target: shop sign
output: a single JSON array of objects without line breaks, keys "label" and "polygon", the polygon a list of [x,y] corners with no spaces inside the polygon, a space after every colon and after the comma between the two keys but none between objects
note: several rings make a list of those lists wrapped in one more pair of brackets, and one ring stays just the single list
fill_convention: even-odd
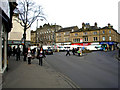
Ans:
[{"label": "shop sign", "polygon": [[71,45],[75,45],[86,46],[91,45],[91,43],[74,43]]},{"label": "shop sign", "polygon": [[104,44],[113,45],[115,43],[113,42],[100,42],[100,44]]}]

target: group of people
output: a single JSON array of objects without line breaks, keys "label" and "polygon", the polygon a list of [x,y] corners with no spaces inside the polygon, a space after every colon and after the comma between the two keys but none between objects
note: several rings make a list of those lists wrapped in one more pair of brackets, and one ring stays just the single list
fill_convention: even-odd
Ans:
[{"label": "group of people", "polygon": [[[45,53],[43,49],[42,46],[39,48],[38,49],[36,52],[36,48],[35,48],[31,50],[29,46],[28,49],[26,46],[25,51],[24,53],[23,51],[23,55],[28,58],[28,64],[31,64],[31,59],[34,59],[36,57],[38,60],[39,58],[39,65],[41,65],[42,67],[43,63],[43,59],[45,56],[46,58]],[[21,50],[18,44],[17,48],[15,45],[13,48],[10,46],[8,46],[8,51],[7,49],[8,54],[7,52],[8,57],[9,59],[12,54],[12,56],[16,56],[16,61],[20,60],[21,52]]]},{"label": "group of people", "polygon": [[[37,54],[37,59],[39,59],[39,65],[41,65],[42,67],[43,63],[43,58],[47,57],[45,55],[45,53],[42,47],[40,47],[39,49],[38,47]],[[35,57],[35,54],[33,50],[30,50],[30,48],[28,48],[28,53],[27,54],[28,60],[28,64],[31,64],[31,59]],[[33,53],[34,53],[34,54],[33,55]]]},{"label": "group of people", "polygon": [[16,54],[16,61],[20,60],[20,56],[21,52],[19,45],[18,44],[17,49],[15,45],[13,48],[10,46],[8,46],[8,50],[7,51],[8,53],[7,54],[9,59],[11,55],[15,56]]},{"label": "group of people", "polygon": [[[79,48],[75,49],[77,48],[73,48],[72,51],[73,55],[75,55],[75,53],[78,53],[78,56],[82,56],[82,48],[80,46]],[[68,47],[67,51],[66,56],[69,55],[70,57],[70,49]]]}]

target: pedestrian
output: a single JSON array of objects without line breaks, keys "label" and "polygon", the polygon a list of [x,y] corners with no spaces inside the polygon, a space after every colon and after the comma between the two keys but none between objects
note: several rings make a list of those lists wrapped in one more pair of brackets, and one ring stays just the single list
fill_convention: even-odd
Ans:
[{"label": "pedestrian", "polygon": [[68,47],[67,50],[66,56],[69,55],[70,57],[70,51]]},{"label": "pedestrian", "polygon": [[7,52],[8,55],[6,55],[10,58],[12,51],[11,45],[10,47],[8,44],[8,52],[7,50],[8,54]]},{"label": "pedestrian", "polygon": [[19,45],[18,46],[16,50],[16,60],[17,62],[19,58],[20,61],[20,53],[21,53]]},{"label": "pedestrian", "polygon": [[80,52],[80,56],[82,56],[82,47],[79,48]]},{"label": "pedestrian", "polygon": [[24,47],[25,51],[23,51],[24,58],[23,61],[26,61],[27,54],[28,52],[28,48],[26,46]]},{"label": "pedestrian", "polygon": [[80,48],[79,47],[77,52],[79,57],[80,55]]},{"label": "pedestrian", "polygon": [[16,49],[14,45],[13,50],[13,55],[14,57],[16,53]]},{"label": "pedestrian", "polygon": [[39,51],[38,49],[38,53],[39,65],[41,65],[42,67],[43,63],[43,58],[46,57],[44,51],[42,47],[41,47]]},{"label": "pedestrian", "polygon": [[27,55],[28,59],[28,64],[31,64],[31,60],[32,56],[30,48],[28,46],[28,51]]},{"label": "pedestrian", "polygon": [[74,56],[75,54],[75,49],[73,47],[72,52]]}]

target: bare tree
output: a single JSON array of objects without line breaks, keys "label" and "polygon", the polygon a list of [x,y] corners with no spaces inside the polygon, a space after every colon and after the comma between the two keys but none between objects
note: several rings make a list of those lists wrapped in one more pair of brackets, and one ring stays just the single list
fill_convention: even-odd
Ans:
[{"label": "bare tree", "polygon": [[23,37],[24,43],[23,47],[24,61],[26,61],[26,55],[25,57],[26,47],[26,30],[31,27],[31,26],[35,20],[39,17],[46,20],[45,16],[44,18],[45,15],[43,14],[42,7],[40,6],[38,6],[35,4],[36,3],[30,0],[21,0],[20,2],[19,0],[18,6],[15,11],[19,14],[19,21],[18,22],[22,25],[20,26],[24,27],[24,32]]}]

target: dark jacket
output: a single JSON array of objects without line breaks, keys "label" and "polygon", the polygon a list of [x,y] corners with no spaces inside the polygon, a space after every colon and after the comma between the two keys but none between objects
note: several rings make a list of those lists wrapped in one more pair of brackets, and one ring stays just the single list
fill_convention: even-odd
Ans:
[{"label": "dark jacket", "polygon": [[41,54],[40,50],[39,48],[37,55],[37,58],[41,58],[46,57],[45,55],[45,51],[43,50]]}]

